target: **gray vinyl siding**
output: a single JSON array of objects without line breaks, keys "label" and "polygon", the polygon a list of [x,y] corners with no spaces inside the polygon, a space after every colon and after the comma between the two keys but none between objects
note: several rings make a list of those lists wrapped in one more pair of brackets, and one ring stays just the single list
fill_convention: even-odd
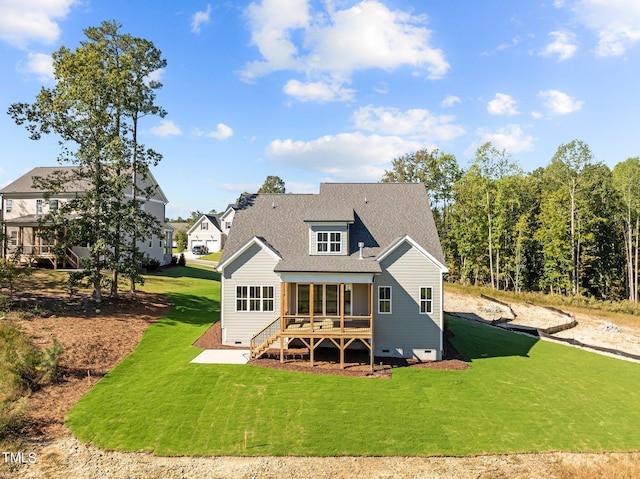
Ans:
[{"label": "gray vinyl siding", "polygon": [[[349,255],[348,248],[349,244],[348,237],[348,229],[346,225],[310,225],[309,230],[309,254],[314,255]],[[333,253],[317,252],[317,232],[341,232],[341,253]]]},{"label": "gray vinyl siding", "polygon": [[[251,337],[274,320],[280,315],[280,279],[273,271],[277,260],[259,246],[254,244],[242,254],[232,263],[224,268],[223,277],[223,296],[222,301],[223,313],[223,333],[226,337],[225,344],[234,345],[238,342],[242,345],[249,346]],[[274,312],[243,311],[236,311],[236,286],[274,286]]]},{"label": "gray vinyl siding", "polygon": [[[441,289],[442,273],[436,265],[406,242],[402,244],[381,262],[383,273],[376,277],[374,287],[374,346],[377,354],[384,355],[411,357],[417,354],[424,354],[424,350],[432,350],[436,360],[440,359],[441,337],[443,325]],[[392,286],[391,314],[378,314],[378,290],[378,286]],[[420,287],[433,287],[433,312],[429,314],[419,314]],[[389,350],[388,354],[382,350]]]}]

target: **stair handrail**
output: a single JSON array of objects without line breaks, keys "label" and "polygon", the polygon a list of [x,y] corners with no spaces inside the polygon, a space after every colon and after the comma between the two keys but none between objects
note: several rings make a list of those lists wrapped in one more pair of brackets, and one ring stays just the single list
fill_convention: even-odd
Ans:
[{"label": "stair handrail", "polygon": [[[282,319],[280,315],[271,323],[266,326],[252,337],[250,341],[251,356],[253,357],[257,349],[261,346],[268,342],[270,342],[277,336],[281,329],[280,321]],[[261,351],[258,355],[262,353]]]}]

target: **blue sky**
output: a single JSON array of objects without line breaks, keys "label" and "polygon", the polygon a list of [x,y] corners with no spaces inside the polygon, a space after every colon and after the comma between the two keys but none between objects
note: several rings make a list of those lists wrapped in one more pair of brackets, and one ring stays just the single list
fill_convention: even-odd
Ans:
[{"label": "blue sky", "polygon": [[[111,19],[121,22],[123,32],[151,40],[169,63],[157,76],[163,84],[156,101],[169,112],[165,118],[145,118],[142,125],[142,141],[165,156],[153,172],[170,201],[166,214],[172,218],[196,210],[222,209],[244,191],[256,192],[268,174],[281,176],[289,193],[317,192],[320,181],[378,181],[393,158],[421,148],[435,148],[454,154],[463,168],[473,159],[475,149],[486,140],[508,151],[526,172],[547,165],[559,145],[578,138],[589,144],[597,160],[612,166],[640,153],[640,86],[640,3],[636,0],[548,0],[517,2],[506,0],[361,0],[162,1],[158,0],[0,0],[0,61],[2,76],[0,103],[4,111],[15,101],[32,102],[41,86],[53,87],[50,54],[62,45],[75,49],[83,38],[83,29]],[[55,136],[35,142],[5,114],[0,117],[0,185],[4,186],[34,166],[55,165],[59,150]]]}]

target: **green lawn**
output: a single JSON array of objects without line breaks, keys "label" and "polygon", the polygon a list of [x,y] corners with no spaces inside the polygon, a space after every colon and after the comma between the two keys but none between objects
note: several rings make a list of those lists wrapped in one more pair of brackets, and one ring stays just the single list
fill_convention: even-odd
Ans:
[{"label": "green lawn", "polygon": [[213,252],[215,253],[210,253],[206,255],[199,257],[199,259],[210,261],[219,262],[222,252]]},{"label": "green lawn", "polygon": [[511,452],[640,450],[640,365],[526,337],[448,317],[456,347],[472,361],[467,371],[445,371],[398,368],[391,380],[330,376],[272,370],[251,366],[189,364],[200,350],[190,346],[218,316],[219,285],[216,273],[194,268],[175,268],[149,278],[145,288],[166,292],[177,306],[171,314],[148,329],[136,351],[109,373],[68,413],[67,423],[79,438],[107,449],[149,451],[159,455],[464,455]]}]

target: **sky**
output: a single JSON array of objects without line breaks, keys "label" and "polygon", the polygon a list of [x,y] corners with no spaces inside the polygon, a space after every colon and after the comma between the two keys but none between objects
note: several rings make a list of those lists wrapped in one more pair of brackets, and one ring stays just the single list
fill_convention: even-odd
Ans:
[{"label": "sky", "polygon": [[[508,152],[526,173],[548,164],[559,146],[578,138],[589,145],[596,159],[610,166],[640,154],[640,2],[634,0],[293,0],[215,1],[115,0],[0,0],[0,109],[6,111],[13,102],[33,102],[41,87],[54,87],[50,54],[62,46],[75,50],[84,38],[83,29],[111,19],[122,24],[121,32],[148,39],[162,52],[168,66],[154,75],[163,85],[155,101],[168,112],[165,118],[145,117],[141,124],[141,141],[163,155],[163,161],[151,170],[169,200],[167,217],[189,216],[190,211],[223,210],[244,191],[255,192],[269,174],[281,177],[289,193],[317,193],[320,182],[378,182],[393,159],[423,148],[454,154],[463,169],[473,161],[475,150],[486,141]],[[0,188],[34,167],[56,165],[60,147],[54,135],[32,142],[25,130],[5,114],[0,115]]]}]

